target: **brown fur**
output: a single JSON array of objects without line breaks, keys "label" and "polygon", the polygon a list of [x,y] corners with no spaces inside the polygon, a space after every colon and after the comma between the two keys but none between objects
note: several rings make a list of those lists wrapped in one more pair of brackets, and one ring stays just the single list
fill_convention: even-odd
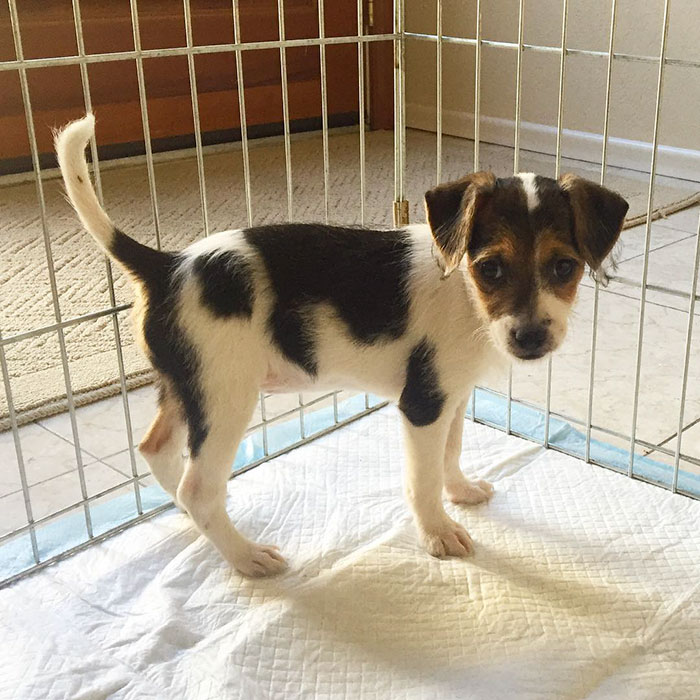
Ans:
[{"label": "brown fur", "polygon": [[[627,204],[619,195],[573,175],[562,176],[558,182],[547,178],[537,178],[539,206],[532,212],[528,210],[527,198],[520,177],[497,179],[488,173],[475,173],[458,181],[439,186],[426,194],[426,207],[436,243],[446,261],[446,274],[455,267],[466,253],[474,291],[484,314],[493,321],[503,316],[532,317],[538,289],[547,289],[569,305],[574,301],[585,263],[596,269],[612,247],[620,232]],[[489,259],[499,260],[503,266],[503,278],[493,281],[485,278],[480,271],[480,264]],[[575,268],[568,281],[557,278],[553,267],[560,258],[574,261]]]}]

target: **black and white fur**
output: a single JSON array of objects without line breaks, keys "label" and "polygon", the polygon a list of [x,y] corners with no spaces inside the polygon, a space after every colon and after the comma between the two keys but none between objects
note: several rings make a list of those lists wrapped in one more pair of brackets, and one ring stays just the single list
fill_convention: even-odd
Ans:
[{"label": "black and white fur", "polygon": [[[342,388],[368,391],[397,402],[403,417],[407,466],[406,492],[422,542],[431,554],[466,556],[473,544],[465,529],[446,514],[442,501],[443,492],[456,503],[479,503],[491,497],[492,487],[485,481],[468,481],[458,466],[466,401],[476,381],[500,356],[487,330],[465,266],[446,277],[428,225],[388,231],[306,224],[284,224],[217,233],[177,253],[156,251],[119,232],[100,205],[91,184],[83,150],[95,130],[92,114],[67,126],[56,137],[56,148],[69,199],[83,224],[106,253],[128,272],[136,288],[135,331],[140,344],[161,379],[160,412],[140,447],[157,479],[231,565],[246,575],[268,575],[281,571],[286,564],[276,547],[250,541],[234,527],[225,510],[226,484],[235,452],[253,413],[259,391],[292,392]],[[520,186],[529,205],[538,198],[532,179],[524,178]],[[182,461],[185,446],[190,455]]]}]

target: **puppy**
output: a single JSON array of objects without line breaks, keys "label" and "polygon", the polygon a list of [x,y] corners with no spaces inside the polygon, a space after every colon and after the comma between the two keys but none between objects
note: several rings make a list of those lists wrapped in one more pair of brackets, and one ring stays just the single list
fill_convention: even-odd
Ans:
[{"label": "puppy", "polygon": [[503,179],[482,171],[430,190],[425,195],[428,225],[382,230],[290,223],[217,233],[178,252],[164,252],[144,246],[117,229],[99,204],[90,181],[84,150],[95,129],[93,115],[67,125],[56,137],[56,150],[67,193],[81,221],[105,252],[127,271],[136,290],[135,334],[160,379],[159,411],[139,448],[159,483],[189,515],[226,561],[246,576],[274,575],[286,566],[276,546],[253,543],[235,528],[225,510],[226,484],[237,447],[252,416],[259,392],[297,392],[341,388],[368,391],[397,402],[402,415],[407,466],[406,491],[420,538],[430,555],[467,556],[474,546],[465,529],[446,514],[442,494],[455,503],[476,504],[489,499],[493,489],[487,482],[467,480],[459,465],[464,414],[469,395],[481,375],[501,356],[529,362],[543,357],[560,346],[585,263],[595,272],[618,238],[629,205],[617,194],[571,174],[557,180],[528,173]]}]

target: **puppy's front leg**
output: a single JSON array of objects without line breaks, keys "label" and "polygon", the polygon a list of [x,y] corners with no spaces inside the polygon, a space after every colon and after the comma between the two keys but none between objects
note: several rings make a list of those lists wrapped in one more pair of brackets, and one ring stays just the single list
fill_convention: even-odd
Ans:
[{"label": "puppy's front leg", "polygon": [[473,482],[467,479],[461,471],[459,463],[462,447],[462,440],[467,402],[465,401],[458,406],[451,423],[447,439],[444,464],[445,470],[445,493],[452,502],[471,505],[481,503],[488,500],[493,493],[493,486],[485,480],[480,480]]},{"label": "puppy's front leg", "polygon": [[448,516],[444,509],[441,498],[444,480],[444,462],[447,437],[453,416],[453,411],[443,410],[437,420],[428,425],[416,426],[404,416],[403,421],[407,461],[406,484],[407,499],[412,508],[419,535],[428,552],[434,556],[466,556],[471,553],[473,547],[471,539],[464,528]]}]

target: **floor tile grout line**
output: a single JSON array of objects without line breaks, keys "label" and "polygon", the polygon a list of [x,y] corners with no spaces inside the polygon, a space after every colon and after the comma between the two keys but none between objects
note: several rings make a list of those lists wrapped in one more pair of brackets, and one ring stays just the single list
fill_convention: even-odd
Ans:
[{"label": "floor tile grout line", "polygon": [[[124,476],[130,479],[134,477],[130,470],[128,473],[124,471],[113,465],[109,464],[104,460],[112,458],[125,453],[129,451],[128,449],[103,458],[99,461],[106,466]],[[151,475],[152,472],[150,470],[147,472],[138,472],[138,478],[141,479]]]},{"label": "floor tile grout line", "polygon": [[[682,231],[685,231],[685,229],[679,229],[675,226],[670,225],[670,221],[671,217],[675,216],[683,212],[692,212],[696,207],[690,207],[686,209],[676,212],[667,218],[662,218],[658,219],[655,223],[664,228]],[[694,215],[697,219],[698,212],[700,212],[700,207],[698,207],[696,212],[694,210]],[[694,233],[697,229],[697,225],[694,231],[688,231],[688,233]]]},{"label": "floor tile grout line", "polygon": [[[661,308],[677,311],[683,314],[687,314],[687,310],[682,309],[674,306],[653,301],[648,298],[647,297],[646,304]],[[600,289],[601,293],[606,293],[625,298],[634,301],[639,301],[639,296],[632,296],[619,291],[614,291],[608,287]],[[593,290],[594,286],[585,281],[580,284],[588,289]],[[662,291],[656,290],[648,290],[660,294],[664,294]],[[700,315],[700,308],[694,315]],[[615,282],[614,278],[611,278],[610,282]]]},{"label": "floor tile grout line", "polygon": [[[678,433],[676,430],[674,433],[661,441],[656,443],[657,447],[663,446],[672,440],[677,437]],[[681,433],[684,433],[691,428],[700,423],[700,416],[683,427]],[[645,456],[649,455],[657,451],[656,449],[650,449],[644,453]]]},{"label": "floor tile grout line", "polygon": [[[73,473],[78,473],[77,465],[73,468],[47,478],[34,482],[28,484],[29,489],[45,484],[53,480],[67,475]],[[22,489],[20,488],[1,494],[0,495],[0,500],[5,497],[21,493]],[[96,458],[95,460],[83,465],[86,469],[95,466],[102,461]],[[114,471],[119,471],[110,465],[102,463],[105,466]],[[118,472],[122,475],[122,472]]]},{"label": "floor tile grout line", "polygon": [[[674,241],[650,249],[650,254],[688,240],[691,239],[695,239],[696,234],[690,233]],[[644,251],[628,258],[622,259],[616,262],[618,266],[644,256]],[[667,229],[686,234],[687,232],[674,229]]]},{"label": "floor tile grout line", "polygon": [[[115,456],[124,452],[128,452],[129,448],[128,447],[105,456],[99,457],[83,447],[81,443],[81,451],[94,460],[98,461]],[[37,421],[35,424],[38,425],[48,432],[66,442],[72,446],[74,444],[62,435],[44,425]],[[65,414],[57,414],[61,416]]]}]

